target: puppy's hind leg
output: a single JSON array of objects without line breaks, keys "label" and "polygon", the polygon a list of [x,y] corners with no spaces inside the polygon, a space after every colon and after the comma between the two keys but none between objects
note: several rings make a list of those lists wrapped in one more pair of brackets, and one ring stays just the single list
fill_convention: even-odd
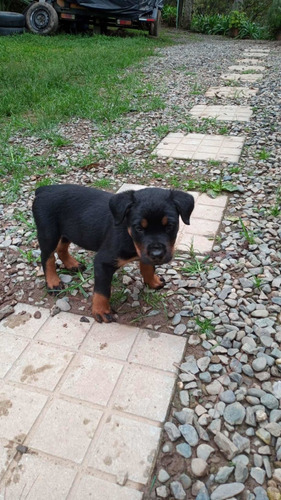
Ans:
[{"label": "puppy's hind leg", "polygon": [[57,240],[52,240],[54,241],[43,239],[39,237],[38,238],[41,250],[41,261],[43,269],[45,276],[48,293],[52,293],[56,294],[63,289],[63,285],[60,280],[58,274],[57,276],[55,261],[54,252],[57,244]]},{"label": "puppy's hind leg", "polygon": [[61,237],[57,246],[56,251],[57,252],[59,257],[63,263],[66,269],[67,269],[74,272],[79,270],[82,271],[85,269],[85,266],[77,261],[74,257],[70,255],[69,250],[70,241],[66,238],[65,237]]}]

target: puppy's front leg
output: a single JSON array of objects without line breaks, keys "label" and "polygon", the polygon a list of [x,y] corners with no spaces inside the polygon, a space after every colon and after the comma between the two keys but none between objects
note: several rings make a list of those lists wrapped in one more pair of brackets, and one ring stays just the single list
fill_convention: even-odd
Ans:
[{"label": "puppy's front leg", "polygon": [[100,323],[104,322],[109,323],[115,321],[115,319],[109,301],[111,293],[111,283],[113,275],[116,270],[115,266],[107,262],[104,255],[98,253],[95,258],[94,264],[95,278],[95,282],[92,306],[92,313],[95,320]]},{"label": "puppy's front leg", "polygon": [[153,265],[145,264],[144,263],[140,261],[140,270],[144,280],[144,283],[148,285],[150,288],[154,289],[158,289],[162,288],[165,284],[165,280],[161,277],[157,276],[155,273],[155,269]]}]

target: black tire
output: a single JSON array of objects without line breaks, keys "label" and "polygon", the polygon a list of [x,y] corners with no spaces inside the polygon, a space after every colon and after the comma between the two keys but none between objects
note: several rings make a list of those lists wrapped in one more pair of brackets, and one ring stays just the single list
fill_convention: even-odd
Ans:
[{"label": "black tire", "polygon": [[160,31],[161,23],[161,10],[158,10],[157,15],[156,21],[154,23],[150,23],[149,26],[149,35],[152,36],[157,37]]},{"label": "black tire", "polygon": [[17,28],[26,26],[25,25],[25,16],[22,14],[14,12],[2,12],[1,10],[0,15],[0,27],[17,27]]},{"label": "black tire", "polygon": [[24,33],[24,28],[22,27],[10,27],[12,28],[6,27],[0,27],[0,36],[5,36],[9,35],[22,34]]},{"label": "black tire", "polygon": [[37,34],[44,35],[48,35],[52,34],[56,32],[58,28],[58,16],[55,10],[50,4],[46,3],[36,2],[30,6],[26,12],[26,23],[27,27],[32,33]]}]

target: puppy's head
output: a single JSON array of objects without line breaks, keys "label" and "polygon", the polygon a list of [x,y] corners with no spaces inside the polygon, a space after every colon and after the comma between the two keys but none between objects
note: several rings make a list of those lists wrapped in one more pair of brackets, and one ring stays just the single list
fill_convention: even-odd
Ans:
[{"label": "puppy's head", "polygon": [[138,255],[141,261],[146,264],[157,265],[167,263],[172,259],[174,246],[179,226],[179,214],[185,224],[189,224],[190,216],[194,207],[194,198],[190,194],[175,190],[167,190],[156,188],[147,188],[137,191],[127,191],[113,196],[110,200],[110,206],[116,225],[126,222],[129,233],[133,240]]}]

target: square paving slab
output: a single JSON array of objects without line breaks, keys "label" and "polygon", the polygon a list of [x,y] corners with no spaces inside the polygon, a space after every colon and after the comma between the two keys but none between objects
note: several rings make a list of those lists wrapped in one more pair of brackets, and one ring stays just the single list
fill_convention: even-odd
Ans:
[{"label": "square paving slab", "polygon": [[[192,192],[195,202],[195,207],[192,213],[190,226],[185,225],[180,218],[180,225],[178,235],[176,242],[176,248],[181,251],[188,252],[192,246],[197,254],[203,254],[212,250],[214,238],[219,228],[227,202],[227,196],[223,195],[213,199],[204,193]],[[147,186],[131,184],[123,184],[123,185],[118,192],[125,191],[131,189],[142,189]],[[150,349],[148,353],[152,353]]]},{"label": "square paving slab", "polygon": [[268,56],[268,52],[260,52],[258,51],[254,52],[246,51],[243,53],[243,57],[249,58],[253,57],[254,58],[266,58]]},{"label": "square paving slab", "polygon": [[195,106],[188,112],[193,116],[197,118],[215,118],[222,121],[249,121],[252,115],[252,111],[249,106],[229,105],[209,105],[204,104]]},{"label": "square paving slab", "polygon": [[239,63],[243,65],[250,65],[251,68],[252,66],[253,65],[259,65],[260,62],[264,63],[263,62],[265,61],[260,61],[258,57],[256,58],[250,57],[252,58],[247,58],[239,59],[238,58],[237,63]]},{"label": "square paving slab", "polygon": [[[264,66],[254,65],[248,66],[250,65],[244,65],[240,64],[242,65],[233,65],[228,67],[229,70],[232,71],[250,71],[253,73],[254,71],[258,72],[262,72],[265,71],[266,68]],[[250,72],[249,74],[251,74]]]},{"label": "square paving slab", "polygon": [[[80,316],[62,312],[52,318],[48,310],[25,304],[17,304],[15,313],[0,322],[0,500],[12,500],[22,498],[63,500],[69,498],[108,500],[141,500],[143,489],[150,477],[159,443],[162,428],[174,390],[178,365],[181,361],[185,349],[186,339],[162,333],[119,324],[98,324],[90,317],[82,322]],[[27,446],[27,453],[16,455],[16,447],[20,442]],[[128,478],[128,484],[119,485],[120,477]]]},{"label": "square paving slab", "polygon": [[263,76],[262,74],[244,74],[233,73],[229,74],[222,74],[221,77],[223,80],[232,81],[250,82],[252,83],[260,80],[264,77]]},{"label": "square paving slab", "polygon": [[253,47],[255,48],[244,49],[247,50],[250,52],[259,52],[268,53],[270,52],[270,48],[262,47]]},{"label": "square paving slab", "polygon": [[237,163],[239,160],[245,138],[242,136],[233,136],[213,135],[192,133],[185,135],[181,133],[169,133],[159,144],[154,151],[159,157],[165,157],[178,159],[203,160],[207,161],[212,160],[223,161],[231,163]]},{"label": "square paving slab", "polygon": [[216,97],[220,99],[221,98],[229,98],[250,97],[254,95],[258,92],[258,89],[253,89],[245,87],[239,87],[224,86],[220,87],[213,87],[209,88],[205,94],[206,97]]}]

